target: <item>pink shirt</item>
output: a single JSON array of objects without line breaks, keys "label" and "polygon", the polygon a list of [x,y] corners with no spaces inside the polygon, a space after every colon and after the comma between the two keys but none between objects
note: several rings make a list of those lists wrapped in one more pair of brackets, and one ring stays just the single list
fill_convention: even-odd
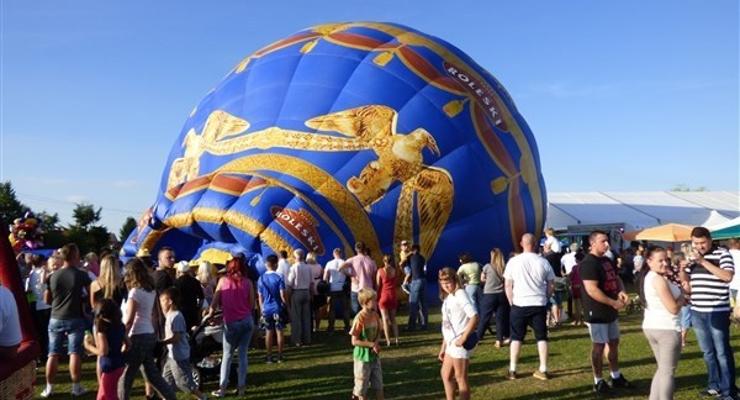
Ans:
[{"label": "pink shirt", "polygon": [[373,289],[376,281],[374,280],[377,270],[377,266],[370,256],[359,254],[347,260],[347,262],[351,263],[355,275],[355,279],[352,279],[352,284],[351,291],[356,292],[364,288],[369,288]]},{"label": "pink shirt", "polygon": [[242,278],[238,280],[228,277],[222,278],[220,292],[221,297],[220,299],[224,322],[228,323],[245,319],[251,315],[252,305],[250,302],[249,294],[252,289],[250,281],[246,278]]}]

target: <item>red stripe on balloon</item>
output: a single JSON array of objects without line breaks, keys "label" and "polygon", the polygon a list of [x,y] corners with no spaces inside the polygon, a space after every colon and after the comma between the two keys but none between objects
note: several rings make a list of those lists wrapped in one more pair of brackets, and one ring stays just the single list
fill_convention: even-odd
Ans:
[{"label": "red stripe on balloon", "polygon": [[367,47],[369,50],[374,49],[384,44],[382,41],[366,36],[353,33],[345,32],[336,32],[338,33],[333,33],[327,36],[333,40],[349,44],[351,45]]},{"label": "red stripe on balloon", "polygon": [[509,178],[517,173],[517,169],[516,165],[506,150],[504,145],[490,126],[485,113],[477,103],[471,103],[473,106],[473,112],[477,125],[481,131],[479,135],[488,151],[493,154],[505,170],[504,172]]},{"label": "red stripe on balloon", "polygon": [[459,85],[452,79],[448,76],[441,73],[430,63],[413,49],[407,46],[403,46],[398,49],[399,54],[417,71],[425,78],[445,88],[456,92],[459,91]]}]

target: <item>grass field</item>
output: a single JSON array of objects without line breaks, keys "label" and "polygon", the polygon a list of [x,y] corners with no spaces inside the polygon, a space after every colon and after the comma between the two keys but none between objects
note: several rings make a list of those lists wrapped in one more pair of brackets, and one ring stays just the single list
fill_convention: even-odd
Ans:
[{"label": "grass field", "polygon": [[[512,382],[505,379],[508,366],[508,348],[496,349],[489,334],[478,346],[471,361],[470,380],[473,399],[577,399],[592,398],[592,379],[589,360],[590,343],[586,328],[566,326],[551,331],[549,367],[555,378],[545,382],[532,378],[531,374],[538,366],[536,348],[530,334],[523,345],[518,374],[522,377]],[[265,364],[263,349],[252,349],[249,354],[250,359],[247,398],[251,400],[284,399],[350,399],[353,382],[350,339],[342,334],[320,332],[313,345],[297,349],[289,348],[285,354],[287,361],[281,364]],[[430,330],[422,332],[403,333],[400,347],[384,348],[381,355],[386,397],[390,399],[437,399],[445,397],[439,374],[439,363],[436,358],[441,338],[439,327],[439,309],[432,312]],[[645,399],[649,391],[650,381],[655,369],[655,361],[640,327],[642,315],[635,314],[621,316],[622,342],[620,348],[620,369],[633,384],[633,388],[616,392],[608,397],[618,399]],[[687,347],[683,350],[676,377],[677,392],[675,399],[696,399],[706,383],[706,374],[701,352],[691,332]],[[56,398],[68,398],[70,386],[66,367],[62,366],[55,388]],[[82,398],[93,399],[95,390],[94,361],[90,360],[84,364],[84,385],[92,392]],[[737,360],[740,351],[740,329],[733,327],[731,333]],[[143,398],[142,379],[137,379],[133,398]],[[43,388],[43,368],[38,370],[37,395]],[[205,388],[209,391],[216,389],[217,382],[205,382]],[[405,321],[405,316],[401,316],[398,321]]]}]

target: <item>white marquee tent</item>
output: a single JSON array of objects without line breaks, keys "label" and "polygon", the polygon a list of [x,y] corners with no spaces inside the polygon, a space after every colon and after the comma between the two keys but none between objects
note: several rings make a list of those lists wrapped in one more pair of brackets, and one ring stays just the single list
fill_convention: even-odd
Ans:
[{"label": "white marquee tent", "polygon": [[740,192],[557,192],[548,194],[548,213],[545,226],[564,231],[570,226],[579,225],[624,224],[625,230],[637,230],[668,223],[676,223],[695,226],[706,226],[710,228],[740,216]]}]

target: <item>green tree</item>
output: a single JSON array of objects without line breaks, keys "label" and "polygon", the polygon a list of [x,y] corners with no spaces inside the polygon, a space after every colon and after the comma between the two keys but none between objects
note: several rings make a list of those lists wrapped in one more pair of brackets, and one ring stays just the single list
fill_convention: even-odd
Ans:
[{"label": "green tree", "polygon": [[101,218],[102,207],[96,209],[93,205],[86,203],[79,203],[74,207],[73,214],[74,224],[70,225],[66,230],[64,235],[68,242],[73,242],[77,244],[80,249],[82,255],[92,251],[98,253],[102,250],[110,245],[110,234],[106,228],[97,224]]},{"label": "green tree", "polygon": [[13,220],[22,216],[28,208],[18,200],[14,189],[9,181],[4,182],[0,182],[0,223],[7,225],[11,224]]},{"label": "green tree", "polygon": [[90,228],[100,221],[101,217],[102,208],[95,209],[93,205],[86,203],[77,203],[73,211],[73,217],[75,221],[75,226],[84,229]]},{"label": "green tree", "polygon": [[133,230],[137,228],[137,224],[136,220],[132,217],[128,217],[121,228],[119,232],[119,239],[122,243],[126,240]]}]

